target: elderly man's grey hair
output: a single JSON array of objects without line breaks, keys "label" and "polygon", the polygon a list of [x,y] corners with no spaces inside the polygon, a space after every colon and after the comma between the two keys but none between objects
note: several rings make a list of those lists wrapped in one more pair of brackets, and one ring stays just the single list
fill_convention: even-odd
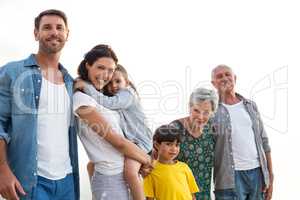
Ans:
[{"label": "elderly man's grey hair", "polygon": [[233,70],[231,70],[233,69],[228,66],[224,64],[219,64],[221,65],[218,65],[212,70],[211,75],[211,80],[214,80],[215,73],[217,69],[221,68],[225,68],[231,71],[232,73],[233,74],[234,74]]},{"label": "elderly man's grey hair", "polygon": [[218,97],[217,93],[213,90],[208,89],[204,88],[198,88],[194,90],[190,96],[189,104],[191,108],[194,104],[199,103],[203,101],[208,100],[211,102],[212,106],[212,111],[215,113],[218,105]]}]

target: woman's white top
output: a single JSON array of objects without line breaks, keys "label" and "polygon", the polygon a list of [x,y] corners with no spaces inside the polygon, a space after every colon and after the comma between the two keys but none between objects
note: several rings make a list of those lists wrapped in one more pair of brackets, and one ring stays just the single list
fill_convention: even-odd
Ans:
[{"label": "woman's white top", "polygon": [[[115,175],[123,172],[124,164],[124,155],[121,153],[102,137],[101,137],[89,127],[87,125],[84,121],[79,119],[79,131],[78,133],[81,140],[90,160],[95,164],[95,170],[100,173],[106,175]],[[87,106],[96,108],[99,113],[103,116],[110,125],[114,131],[124,137],[124,136],[120,127],[120,116],[118,112],[110,110],[102,106],[96,102],[93,98],[89,96],[84,93],[77,91],[73,96],[73,110],[75,115],[79,118],[78,113],[77,115],[76,110],[82,106]]]}]

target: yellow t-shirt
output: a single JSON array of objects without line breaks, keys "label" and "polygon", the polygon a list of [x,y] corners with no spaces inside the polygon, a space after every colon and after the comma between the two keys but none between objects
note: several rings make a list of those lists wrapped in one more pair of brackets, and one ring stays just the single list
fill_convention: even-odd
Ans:
[{"label": "yellow t-shirt", "polygon": [[200,192],[194,177],[188,165],[182,162],[178,161],[174,164],[163,164],[157,161],[154,163],[154,168],[150,174],[144,178],[144,191],[146,197],[154,198],[157,200],[192,200],[192,193]]}]

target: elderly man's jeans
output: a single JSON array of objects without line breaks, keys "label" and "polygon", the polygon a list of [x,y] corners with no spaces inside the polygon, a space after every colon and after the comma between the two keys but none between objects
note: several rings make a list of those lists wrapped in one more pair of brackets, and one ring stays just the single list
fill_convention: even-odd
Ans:
[{"label": "elderly man's jeans", "polygon": [[71,173],[64,178],[59,180],[50,180],[43,177],[38,176],[38,182],[36,187],[34,190],[33,200],[74,200],[75,198],[74,188],[73,177]]},{"label": "elderly man's jeans", "polygon": [[261,168],[254,168],[256,169],[246,170],[241,170],[243,171],[236,170],[235,173],[235,189],[216,190],[214,193],[215,193],[216,200],[263,200],[263,194],[262,190],[263,186],[263,178],[261,170]]}]

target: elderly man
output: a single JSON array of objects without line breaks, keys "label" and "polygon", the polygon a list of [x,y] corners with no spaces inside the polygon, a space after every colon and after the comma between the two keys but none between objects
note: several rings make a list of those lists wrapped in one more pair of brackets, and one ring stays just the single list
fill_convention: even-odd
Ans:
[{"label": "elderly man", "polygon": [[225,65],[220,65],[212,70],[212,83],[219,93],[219,106],[216,114],[213,120],[215,131],[215,155],[214,172],[215,192],[216,200],[230,199],[233,200],[260,200],[264,198],[270,200],[272,196],[273,182],[273,175],[270,148],[265,130],[256,105],[253,101],[248,100],[235,92],[236,77],[231,68]]}]

